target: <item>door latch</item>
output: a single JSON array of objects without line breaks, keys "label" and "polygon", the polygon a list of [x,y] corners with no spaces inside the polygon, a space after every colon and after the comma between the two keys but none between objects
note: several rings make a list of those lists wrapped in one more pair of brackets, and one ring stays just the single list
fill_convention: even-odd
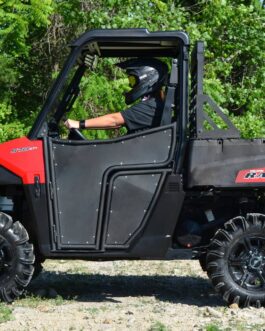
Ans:
[{"label": "door latch", "polygon": [[35,196],[36,198],[40,198],[41,194],[40,180],[39,176],[34,176],[34,184]]}]

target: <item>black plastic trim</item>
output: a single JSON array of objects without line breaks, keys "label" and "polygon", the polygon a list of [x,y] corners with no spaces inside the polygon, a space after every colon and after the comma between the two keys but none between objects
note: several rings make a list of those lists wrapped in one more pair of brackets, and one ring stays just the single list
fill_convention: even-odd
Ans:
[{"label": "black plastic trim", "polygon": [[57,234],[58,225],[56,224],[56,220],[55,213],[57,212],[58,208],[56,210],[56,206],[55,203],[53,208],[54,198],[56,202],[54,195],[55,194],[53,190],[54,186],[53,180],[54,176],[54,168],[51,164],[52,157],[52,147],[53,146],[49,145],[49,140],[46,138],[43,139],[44,145],[43,143],[44,149],[45,170],[46,176],[46,186],[45,184],[47,198],[48,216],[49,230],[50,242],[50,246],[51,250],[52,250],[56,249],[57,245],[57,238],[56,234]]},{"label": "black plastic trim", "polygon": [[48,208],[46,190],[45,184],[40,184],[40,195],[36,196],[35,192],[35,188],[33,184],[29,185],[24,185],[24,189],[26,197],[27,205],[29,209],[30,215],[30,220],[26,220],[27,226],[30,230],[30,235],[33,234],[33,238],[30,237],[31,243],[33,239],[36,246],[37,252],[44,256],[48,254],[51,250],[50,243],[50,229],[48,219]]},{"label": "black plastic trim", "polygon": [[22,185],[22,180],[21,178],[10,171],[2,166],[0,166],[0,186],[5,185]]},{"label": "black plastic trim", "polygon": [[107,29],[101,30],[97,29],[88,31],[83,34],[70,45],[73,47],[79,47],[90,42],[94,40],[99,41],[103,40],[108,41],[108,40],[113,41],[118,40],[116,41],[138,39],[149,40],[147,39],[154,40],[165,40],[180,39],[185,45],[189,45],[189,38],[187,34],[183,31],[163,31],[149,32],[149,30],[144,28],[138,29]]},{"label": "black plastic trim", "polygon": [[[133,241],[135,241],[146,225],[154,208],[156,202],[161,192],[164,182],[166,174],[171,172],[171,169],[166,169],[162,171],[148,170],[150,171],[122,171],[115,173],[115,175],[111,177],[108,188],[109,193],[107,196],[105,220],[103,230],[102,241],[101,239],[102,245],[102,249],[128,249]],[[108,213],[110,209],[111,202],[112,196],[112,191],[113,183],[117,177],[124,175],[139,175],[141,174],[160,174],[159,183],[151,201],[149,209],[145,215],[143,220],[139,227],[132,234],[129,240],[128,239],[124,245],[115,245],[105,244],[109,222],[109,218]]]},{"label": "black plastic trim", "polygon": [[176,128],[176,123],[173,123],[162,127],[158,127],[146,130],[140,131],[135,133],[122,136],[116,138],[101,140],[91,140],[93,141],[85,140],[70,140],[58,139],[54,138],[53,141],[59,144],[68,145],[87,145],[106,144],[110,144],[131,139],[135,137],[144,136],[151,134],[155,132],[164,131],[170,129],[173,131],[174,135],[173,139],[176,141],[176,131],[175,126]]}]

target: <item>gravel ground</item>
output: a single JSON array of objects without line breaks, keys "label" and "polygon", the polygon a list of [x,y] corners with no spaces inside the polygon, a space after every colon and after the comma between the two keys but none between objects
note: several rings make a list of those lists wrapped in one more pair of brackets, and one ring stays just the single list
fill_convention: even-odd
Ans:
[{"label": "gravel ground", "polygon": [[198,262],[186,260],[180,261],[125,261],[103,262],[69,261],[62,260],[58,261],[47,260],[44,264],[44,271],[31,284],[25,297],[6,307],[10,310],[9,321],[0,323],[0,330],[6,331],[11,330],[47,330],[51,331],[76,330],[115,330],[160,331],[179,330],[183,331],[196,330],[216,331],[223,330],[265,330],[265,309],[228,307],[213,290],[205,273],[201,270]]}]

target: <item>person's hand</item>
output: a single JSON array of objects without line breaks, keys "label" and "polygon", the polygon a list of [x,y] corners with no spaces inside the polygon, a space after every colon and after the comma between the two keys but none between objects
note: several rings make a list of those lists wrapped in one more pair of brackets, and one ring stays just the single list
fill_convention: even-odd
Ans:
[{"label": "person's hand", "polygon": [[80,124],[79,121],[74,120],[70,119],[67,119],[64,123],[67,128],[70,129],[78,129],[80,128]]}]

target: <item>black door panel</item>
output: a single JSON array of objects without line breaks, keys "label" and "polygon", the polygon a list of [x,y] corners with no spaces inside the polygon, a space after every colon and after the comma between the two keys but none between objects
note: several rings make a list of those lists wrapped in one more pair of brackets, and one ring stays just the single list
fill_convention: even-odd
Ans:
[{"label": "black door panel", "polygon": [[[165,167],[172,161],[174,153],[176,140],[176,126],[174,124],[166,127],[150,130],[136,134],[106,141],[74,141],[52,140],[52,164],[54,176],[53,183],[56,199],[54,199],[54,206],[58,238],[57,247],[60,249],[99,249],[102,235],[102,224],[105,211],[104,207],[107,196],[107,187],[110,176],[117,171],[122,169],[126,170],[155,169]],[[137,208],[137,200],[134,202]]]},{"label": "black door panel", "polygon": [[128,173],[120,173],[111,181],[110,188],[110,203],[106,210],[106,224],[105,247],[114,248],[123,248],[128,247],[128,242],[134,238],[140,228],[142,228],[149,209],[158,187],[159,182],[161,178],[161,173],[157,174],[151,173],[136,173],[132,174]]}]

